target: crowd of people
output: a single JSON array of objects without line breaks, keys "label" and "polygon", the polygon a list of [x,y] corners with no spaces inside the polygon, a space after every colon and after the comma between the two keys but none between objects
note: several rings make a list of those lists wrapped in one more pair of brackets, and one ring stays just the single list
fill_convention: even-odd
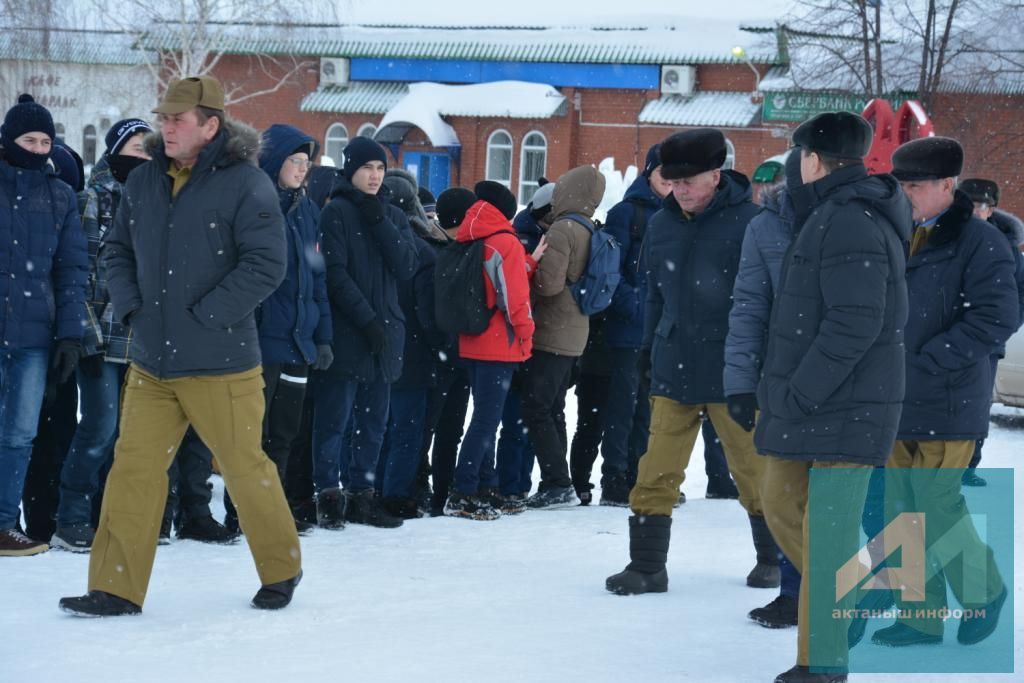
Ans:
[{"label": "crowd of people", "polygon": [[[140,614],[158,544],[178,538],[249,545],[262,584],[252,605],[269,610],[287,606],[302,576],[299,535],[357,524],[391,529],[425,515],[489,521],[535,509],[592,504],[592,469],[601,452],[600,505],[629,507],[629,564],[605,583],[615,595],[665,592],[672,509],[686,501],[680,489],[698,434],[704,437],[709,498],[736,498],[749,517],[755,560],[747,585],[781,589],[778,597],[749,616],[768,628],[799,627],[797,665],[777,681],[845,681],[846,647],[863,636],[863,619],[844,626],[843,651],[824,665],[812,655],[807,575],[810,471],[840,471],[849,483],[830,509],[836,529],[880,531],[878,474],[889,467],[955,471],[955,484],[901,493],[945,502],[946,516],[927,527],[935,538],[965,515],[959,485],[985,483],[972,472],[985,437],[996,362],[1024,314],[1024,224],[998,208],[999,184],[979,178],[959,182],[965,155],[958,142],[940,137],[911,141],[895,151],[892,174],[869,175],[863,164],[873,133],[862,117],[844,112],[822,114],[796,128],[782,178],[754,202],[750,180],[725,165],[726,138],[715,128],[676,132],[648,151],[642,171],[601,225],[593,216],[606,191],[603,174],[584,165],[540,186],[523,210],[507,186],[490,180],[432,195],[370,138],[350,140],[341,167],[317,166],[319,143],[293,126],[274,124],[261,133],[225,115],[223,88],[210,76],[173,81],[156,110],[156,130],[143,117],[120,120],[106,133],[106,150],[87,177],[77,155],[58,139],[50,112],[25,95],[7,112],[0,133],[0,280],[5,303],[0,315],[0,556],[29,556],[54,548],[91,553],[87,595],[61,599],[62,610],[82,616]],[[961,623],[960,642],[975,643],[993,633],[1007,590],[993,561],[981,580],[987,616]],[[941,641],[941,621],[915,619],[875,632],[873,642],[898,647]],[[209,480],[215,470],[224,479],[226,518],[213,518]],[[564,404],[574,386],[579,405],[576,432],[569,441]],[[927,585],[929,606],[946,605],[942,575]]]}]

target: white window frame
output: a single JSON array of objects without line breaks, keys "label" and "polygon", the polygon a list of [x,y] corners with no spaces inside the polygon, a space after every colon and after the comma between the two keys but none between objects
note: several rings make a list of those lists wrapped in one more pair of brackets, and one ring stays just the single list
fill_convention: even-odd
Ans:
[{"label": "white window frame", "polygon": [[[83,127],[82,140],[82,153],[83,165],[88,166],[95,164],[99,154],[98,143],[98,134],[97,127],[91,123]],[[91,155],[90,152],[90,141],[91,143]]]},{"label": "white window frame", "polygon": [[[372,139],[378,129],[376,125],[370,122],[365,122],[358,127],[357,136],[361,136],[368,137]],[[373,132],[366,133],[369,128]]]},{"label": "white window frame", "polygon": [[734,143],[730,139],[726,138],[725,140],[727,152],[725,161],[722,167],[722,170],[731,170],[735,168],[736,160],[736,151]]},{"label": "white window frame", "polygon": [[[520,173],[518,197],[520,202],[527,205],[533,196],[527,197],[525,191],[528,188],[533,188],[534,192],[538,186],[537,179],[529,180],[525,178],[525,171],[527,167],[526,158],[528,152],[542,152],[544,156],[544,161],[540,176],[543,176],[546,172],[548,145],[546,137],[540,130],[532,130],[525,135],[521,146],[520,163]],[[542,145],[529,144],[528,141],[534,135],[539,136],[543,143]]]},{"label": "white window frame", "polygon": [[[490,134],[487,140],[485,151],[486,155],[485,166],[485,178],[502,184],[509,188],[511,187],[514,144],[514,140],[510,132],[504,129],[497,129]],[[504,179],[493,177],[492,174],[491,153],[492,149],[508,150],[508,177]],[[503,135],[507,137],[509,143],[495,143],[494,139],[499,135]]]},{"label": "white window frame", "polygon": [[[333,122],[327,129],[325,135],[323,149],[323,155],[330,157],[336,166],[340,167],[344,164],[343,151],[350,140],[348,130],[344,123],[340,122]],[[331,153],[332,143],[344,139],[336,156]],[[342,136],[337,135],[338,128],[345,134]]]}]

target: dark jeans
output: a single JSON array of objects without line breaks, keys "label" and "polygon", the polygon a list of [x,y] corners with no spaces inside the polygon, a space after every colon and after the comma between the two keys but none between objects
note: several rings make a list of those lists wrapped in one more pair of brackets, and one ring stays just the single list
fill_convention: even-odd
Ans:
[{"label": "dark jeans", "polygon": [[312,477],[313,467],[312,440],[313,399],[311,390],[307,390],[305,394],[302,409],[299,429],[292,443],[284,484],[287,498],[293,508],[313,501],[315,493]]},{"label": "dark jeans", "polygon": [[169,490],[163,518],[165,524],[172,520],[179,528],[190,519],[196,519],[211,516],[210,503],[212,499],[212,486],[209,481],[212,474],[212,453],[202,441],[193,428],[189,427],[179,447],[176,455],[168,471]]},{"label": "dark jeans", "polygon": [[504,407],[496,454],[499,491],[503,495],[527,495],[532,487],[531,477],[534,464],[535,456],[529,436],[521,415],[521,378],[521,370],[514,376]]},{"label": "dark jeans", "polygon": [[604,411],[609,398],[610,377],[601,375],[581,373],[575,387],[578,409],[578,419],[576,431],[573,437],[570,452],[570,468],[573,485],[578,492],[590,491],[593,487],[590,481],[592,470],[597,457],[604,430]]},{"label": "dark jeans", "polygon": [[397,389],[391,388],[387,442],[384,450],[381,455],[378,471],[381,479],[381,492],[384,497],[405,498],[413,498],[415,493],[415,482],[425,430],[424,425],[427,409],[428,389]]},{"label": "dark jeans", "polygon": [[[42,541],[49,541],[56,529],[57,515],[60,496],[60,474],[76,430],[78,405],[78,389],[76,379],[72,376],[66,383],[47,386],[22,494],[22,510],[27,536]],[[55,380],[51,374],[48,381]],[[92,509],[98,514],[96,506]]]},{"label": "dark jeans", "polygon": [[428,398],[424,440],[422,444],[421,461],[430,453],[430,467],[433,487],[432,506],[438,508],[443,506],[449,494],[454,476],[456,461],[463,432],[471,390],[468,373],[465,367],[447,362],[439,368],[438,385],[431,390]]},{"label": "dark jeans", "polygon": [[20,516],[19,505],[21,501],[32,450],[33,440],[36,435],[46,382],[49,353],[47,349],[26,349],[0,352],[0,530],[17,526]]},{"label": "dark jeans", "polygon": [[622,483],[628,491],[635,482],[638,460],[646,450],[650,419],[649,382],[640,376],[638,366],[640,349],[614,348],[609,350],[611,361],[611,374],[609,378],[608,398],[604,413],[604,431],[601,448],[603,460],[602,469],[602,489]]},{"label": "dark jeans", "polygon": [[[977,468],[980,463],[982,456],[982,450],[985,440],[986,439],[977,439],[974,453],[969,463],[968,468],[971,469]],[[994,386],[999,359],[997,356],[990,356],[991,376]]]},{"label": "dark jeans", "polygon": [[513,374],[518,364],[467,359],[464,362],[469,375],[473,402],[472,416],[458,455],[453,490],[462,495],[475,495],[481,486],[490,487],[497,483],[494,468],[496,437]]},{"label": "dark jeans", "polygon": [[[265,413],[262,428],[262,447],[270,459],[276,466],[281,483],[285,485],[292,444],[300,428],[309,366],[289,364],[268,364],[263,366]],[[224,503],[227,519],[237,520],[237,513],[229,494],[225,488]]]},{"label": "dark jeans", "polygon": [[109,467],[117,435],[121,391],[128,365],[121,363],[103,362],[100,377],[90,377],[79,370],[77,374],[81,416],[60,475],[60,501],[57,513],[58,527],[76,524],[91,524],[94,499],[100,490],[100,477],[103,470]]},{"label": "dark jeans", "polygon": [[722,495],[731,495],[738,496],[738,492],[730,474],[721,442],[710,419],[704,419],[701,429],[704,443],[705,470],[708,480],[706,492]]},{"label": "dark jeans", "polygon": [[565,397],[571,382],[573,369],[577,360],[575,357],[558,355],[535,350],[533,356],[523,365],[522,413],[541,471],[541,489],[570,487],[572,483],[566,458],[567,442],[564,411]]},{"label": "dark jeans", "polygon": [[[357,492],[373,489],[377,466],[387,423],[390,385],[381,379],[366,384],[323,373],[312,373],[311,387],[314,399],[313,434],[314,484],[317,492],[342,485],[346,490]],[[351,421],[351,444],[345,437]]]}]

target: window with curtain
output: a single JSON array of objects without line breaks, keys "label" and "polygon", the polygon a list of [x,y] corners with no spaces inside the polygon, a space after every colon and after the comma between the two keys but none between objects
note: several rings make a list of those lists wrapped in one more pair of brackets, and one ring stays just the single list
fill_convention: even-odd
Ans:
[{"label": "window with curtain", "polygon": [[523,142],[521,152],[520,179],[518,197],[520,203],[527,205],[538,188],[538,179],[546,172],[546,162],[547,144],[546,139],[542,133],[534,131],[527,134]]},{"label": "window with curtain", "polygon": [[341,123],[333,123],[327,130],[323,150],[323,154],[331,158],[338,167],[343,166],[343,150],[347,146],[349,139],[347,128]]},{"label": "window with curtain", "polygon": [[485,174],[486,179],[501,183],[507,187],[511,186],[512,172],[512,153],[513,147],[511,135],[503,130],[498,130],[490,135],[487,142],[487,154]]}]

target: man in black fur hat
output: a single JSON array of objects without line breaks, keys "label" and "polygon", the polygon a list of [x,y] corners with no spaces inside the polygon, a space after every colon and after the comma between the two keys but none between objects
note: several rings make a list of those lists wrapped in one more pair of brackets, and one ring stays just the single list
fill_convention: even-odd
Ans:
[{"label": "man in black fur hat", "polygon": [[[911,602],[906,590],[892,591],[901,614],[894,625],[874,632],[872,642],[894,648],[943,642],[944,619],[926,617],[946,610],[947,581],[966,613],[984,613],[982,617],[962,618],[956,639],[962,644],[974,644],[988,637],[995,629],[1007,592],[990,549],[979,539],[970,522],[960,490],[961,471],[971,460],[977,439],[987,436],[994,366],[990,359],[1018,326],[1019,302],[1013,283],[1015,262],[1006,238],[973,214],[973,201],[956,187],[965,154],[956,139],[933,137],[907,142],[893,153],[893,172],[911,201],[916,228],[906,269],[910,311],[905,333],[906,389],[896,442],[886,467],[919,470],[918,478],[886,477],[886,510],[925,512],[925,549],[956,527],[957,549],[967,557],[987,557],[985,569],[975,572],[967,563],[952,562],[925,582],[924,595]],[[929,552],[925,555],[927,564],[943,564]],[[919,488],[924,475],[930,482],[926,492]]]},{"label": "man in black fur hat", "polygon": [[652,409],[647,452],[640,458],[636,483],[629,496],[631,561],[624,571],[607,579],[605,588],[618,595],[666,591],[668,580],[665,568],[670,533],[671,515],[703,419],[711,419],[723,444],[728,464],[740,493],[740,502],[750,516],[758,562],[747,578],[748,586],[775,587],[779,586],[778,550],[764,522],[759,491],[764,462],[754,451],[751,434],[730,418],[723,386],[724,344],[743,237],[749,220],[759,211],[752,202],[749,179],[734,171],[721,169],[727,157],[724,134],[715,129],[695,129],[671,135],[660,147],[661,174],[672,186],[660,210],[648,221],[641,260],[647,267],[647,297],[641,355],[644,373],[649,366]]},{"label": "man in black fur hat", "polygon": [[[785,555],[802,574],[798,607],[798,646],[796,666],[776,677],[776,683],[830,683],[846,680],[848,621],[832,617],[833,607],[853,607],[851,599],[811,602],[809,589],[836,585],[832,577],[810,574],[812,553],[842,551],[844,558],[857,553],[859,528],[871,468],[885,463],[892,449],[903,391],[903,328],[907,315],[904,244],[910,233],[910,207],[896,180],[889,175],[869,176],[862,161],[872,142],[871,126],[856,113],[824,113],[802,124],[794,133],[793,143],[800,146],[800,173],[813,207],[797,231],[784,261],[774,302],[757,402],[760,412],[755,431],[756,450],[767,456],[762,491],[764,512],[771,531]],[[822,480],[828,485],[830,506],[815,506]],[[808,531],[824,521],[831,533],[825,538]]]}]

